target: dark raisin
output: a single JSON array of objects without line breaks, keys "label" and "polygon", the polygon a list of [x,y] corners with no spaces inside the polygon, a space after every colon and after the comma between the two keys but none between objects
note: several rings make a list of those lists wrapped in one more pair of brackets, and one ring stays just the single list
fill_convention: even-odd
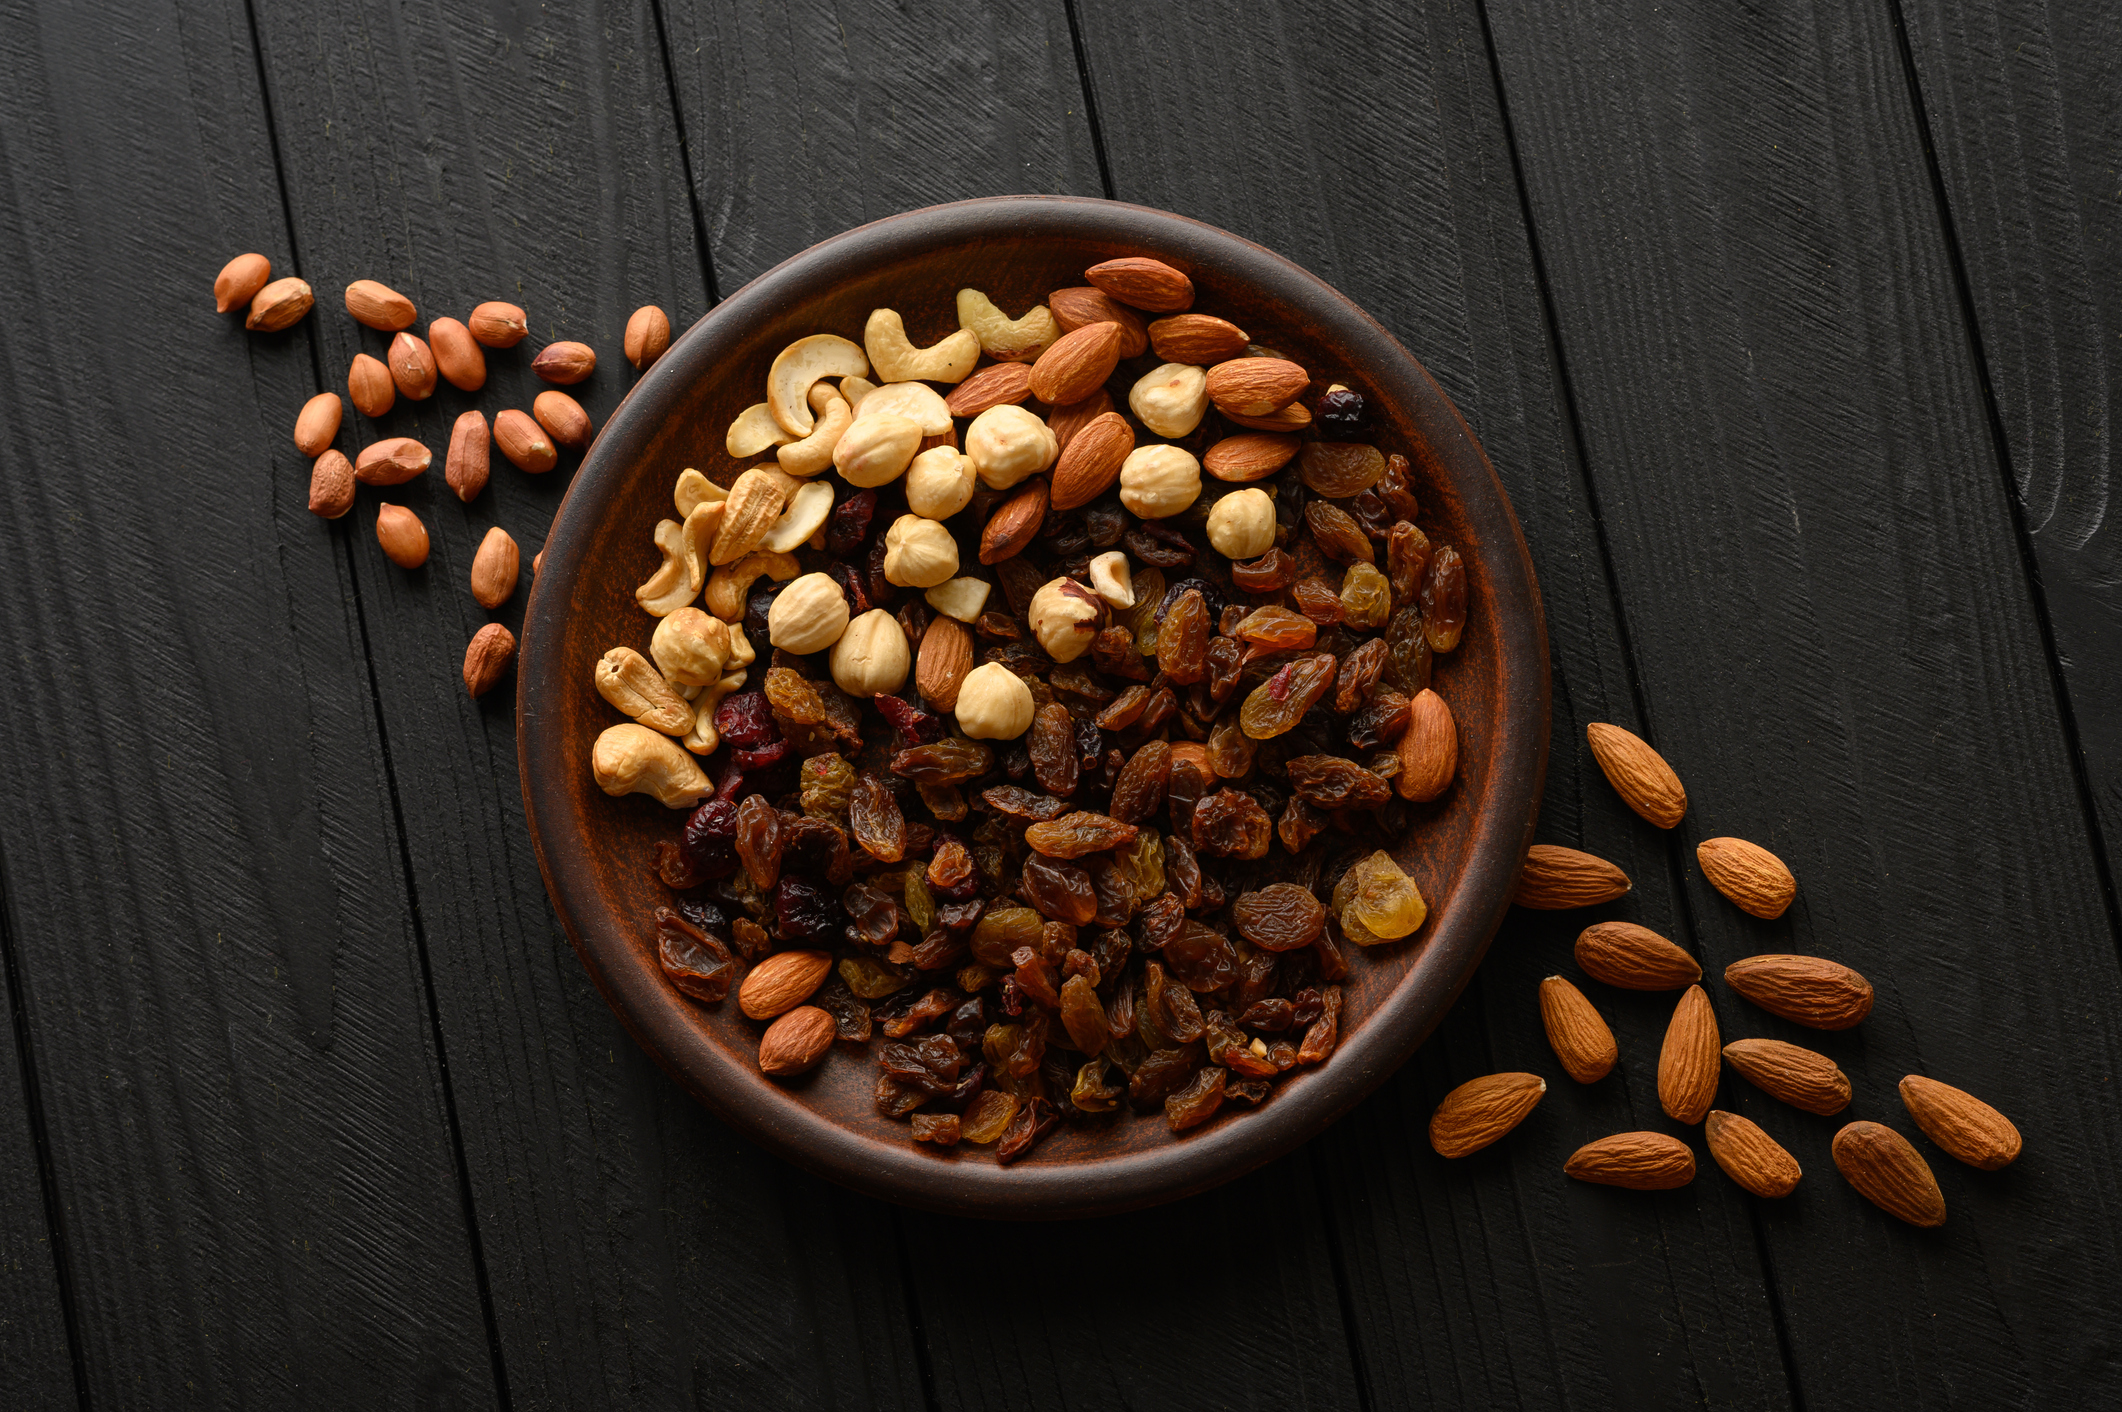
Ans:
[{"label": "dark raisin", "polygon": [[1410,464],[1406,456],[1395,453],[1387,456],[1385,470],[1376,487],[1381,497],[1397,519],[1413,522],[1418,518],[1419,503],[1412,489]]},{"label": "dark raisin", "polygon": [[694,873],[705,880],[726,877],[740,866],[736,848],[737,806],[726,798],[717,797],[700,804],[689,817],[682,835],[683,845],[690,859]]},{"label": "dark raisin", "polygon": [[1182,924],[1178,935],[1163,947],[1164,962],[1174,976],[1190,990],[1200,992],[1216,991],[1237,977],[1238,971],[1237,953],[1229,939],[1203,923],[1189,920]]},{"label": "dark raisin", "polygon": [[763,796],[753,795],[739,804],[736,815],[736,833],[734,844],[738,857],[754,884],[762,890],[771,889],[779,878],[783,846],[779,814]]},{"label": "dark raisin", "polygon": [[880,694],[872,698],[873,703],[906,746],[933,743],[942,739],[945,732],[944,721],[938,716],[920,709],[900,697]]},{"label": "dark raisin", "polygon": [[1295,581],[1298,570],[1295,558],[1278,548],[1271,548],[1253,561],[1233,563],[1231,567],[1232,583],[1241,591],[1254,594],[1277,593]]},{"label": "dark raisin", "polygon": [[1314,425],[1322,439],[1333,441],[1353,441],[1364,435],[1369,428],[1370,420],[1366,401],[1362,395],[1344,386],[1331,388],[1319,398],[1313,409]]},{"label": "dark raisin", "polygon": [[828,521],[825,544],[825,552],[839,560],[851,557],[868,535],[878,498],[875,489],[863,489],[850,495],[835,507]]},{"label": "dark raisin", "polygon": [[1057,797],[1065,798],[1074,793],[1078,783],[1079,760],[1075,746],[1074,721],[1066,707],[1057,703],[1038,708],[1026,738],[1034,775],[1043,790]]},{"label": "dark raisin", "polygon": [[1232,906],[1231,917],[1241,936],[1258,948],[1275,952],[1286,951],[1309,945],[1323,928],[1326,913],[1323,905],[1307,891],[1290,883],[1277,883],[1239,896]]},{"label": "dark raisin", "polygon": [[773,903],[776,930],[782,942],[794,946],[830,946],[839,940],[844,928],[844,914],[830,892],[822,886],[799,877],[783,876],[774,888]]},{"label": "dark raisin", "polygon": [[840,587],[851,616],[858,616],[869,611],[874,606],[869,599],[863,575],[851,565],[845,562],[833,562],[825,571],[830,579]]},{"label": "dark raisin", "polygon": [[1172,766],[1172,752],[1169,743],[1152,740],[1138,749],[1123,768],[1113,788],[1111,807],[1113,817],[1131,824],[1141,824],[1148,820],[1163,806]]},{"label": "dark raisin", "polygon": [[895,795],[885,782],[865,775],[856,781],[849,807],[849,828],[856,844],[881,862],[896,862],[905,856],[906,822]]},{"label": "dark raisin", "polygon": [[769,581],[765,586],[756,588],[747,599],[742,622],[747,638],[754,643],[763,644],[770,642],[769,617],[772,606],[782,587]]},{"label": "dark raisin", "polygon": [[1305,516],[1319,549],[1328,557],[1344,563],[1360,562],[1375,563],[1375,550],[1370,539],[1350,515],[1328,501],[1316,499],[1305,506]]},{"label": "dark raisin", "polygon": [[1180,595],[1167,612],[1159,629],[1157,656],[1160,672],[1172,681],[1184,685],[1202,680],[1206,672],[1206,653],[1208,637],[1208,610],[1206,602],[1198,591],[1188,590]]},{"label": "dark raisin", "polygon": [[1138,685],[1127,688],[1103,711],[1096,717],[1096,723],[1107,730],[1124,730],[1136,723],[1144,712],[1150,696],[1149,688]]},{"label": "dark raisin", "polygon": [[701,886],[710,880],[696,868],[688,851],[678,841],[662,840],[655,845],[654,868],[660,882],[674,891],[684,891]]},{"label": "dark raisin", "polygon": [[1467,582],[1463,563],[1454,545],[1442,544],[1437,546],[1428,564],[1420,593],[1424,635],[1432,651],[1448,653],[1457,646],[1467,618]]},{"label": "dark raisin", "polygon": [[655,915],[660,966],[674,987],[691,997],[711,1003],[725,999],[737,968],[728,948],[720,940],[703,932],[670,908],[658,908]]},{"label": "dark raisin", "polygon": [[1013,785],[992,787],[982,793],[982,799],[992,810],[1010,817],[1031,822],[1041,822],[1058,818],[1068,811],[1068,805],[1062,801]]},{"label": "dark raisin", "polygon": [[1308,755],[1289,759],[1287,767],[1291,789],[1299,797],[1322,809],[1379,807],[1391,797],[1391,785],[1353,761],[1336,756]]},{"label": "dark raisin", "polygon": [[1153,523],[1139,525],[1123,534],[1123,541],[1129,553],[1140,563],[1160,568],[1174,568],[1188,566],[1194,562],[1195,548],[1182,532],[1165,525]]},{"label": "dark raisin", "polygon": [[1255,860],[1265,856],[1272,836],[1272,822],[1259,803],[1242,791],[1225,788],[1208,795],[1194,808],[1191,826],[1192,842],[1201,852],[1215,856]]},{"label": "dark raisin", "polygon": [[1019,890],[1028,902],[1044,916],[1078,925],[1090,924],[1098,914],[1097,897],[1088,872],[1073,864],[1034,853],[1026,859],[1019,881]]}]

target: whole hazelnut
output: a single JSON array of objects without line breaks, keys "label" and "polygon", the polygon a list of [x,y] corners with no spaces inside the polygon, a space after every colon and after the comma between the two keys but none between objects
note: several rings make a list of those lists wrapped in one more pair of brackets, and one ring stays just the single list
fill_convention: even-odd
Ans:
[{"label": "whole hazelnut", "polygon": [[1072,661],[1089,649],[1106,617],[1106,605],[1096,592],[1071,578],[1063,577],[1049,581],[1034,594],[1028,613],[1032,633],[1049,657],[1057,664]]},{"label": "whole hazelnut", "polygon": [[657,666],[672,683],[680,688],[711,686],[721,675],[730,650],[729,626],[697,608],[682,607],[660,619],[651,639],[651,655]]},{"label": "whole hazelnut", "polygon": [[877,412],[855,417],[833,449],[833,462],[846,482],[861,489],[889,484],[906,471],[922,438],[921,427],[911,418],[888,412]]},{"label": "whole hazelnut", "polygon": [[1013,740],[1030,728],[1036,704],[1028,687],[1014,672],[999,663],[985,663],[967,674],[960,686],[954,715],[967,738]]},{"label": "whole hazelnut", "polygon": [[1005,404],[988,409],[973,420],[965,436],[965,452],[981,482],[994,489],[1005,489],[1051,466],[1059,454],[1058,438],[1040,418],[1019,406]]},{"label": "whole hazelnut", "polygon": [[949,531],[940,522],[913,514],[898,517],[887,531],[884,570],[887,581],[899,587],[926,588],[943,583],[957,573],[959,562],[957,545]]},{"label": "whole hazelnut", "polygon": [[1131,569],[1125,552],[1115,550],[1099,554],[1090,560],[1089,569],[1091,586],[1112,608],[1121,609],[1132,607],[1135,601],[1132,586]]},{"label": "whole hazelnut", "polygon": [[1209,403],[1205,368],[1168,362],[1156,368],[1135,383],[1129,394],[1129,406],[1149,429],[1160,436],[1178,438],[1188,435],[1201,423]]},{"label": "whole hazelnut", "polygon": [[850,615],[846,597],[839,585],[825,574],[815,572],[798,577],[776,596],[767,618],[771,645],[799,655],[815,652],[836,643],[848,625]]},{"label": "whole hazelnut", "polygon": [[1253,558],[1265,553],[1274,543],[1276,522],[1273,498],[1264,490],[1249,488],[1221,497],[1209,511],[1206,526],[1207,537],[1217,552],[1232,560]]},{"label": "whole hazelnut", "polygon": [[876,607],[852,620],[833,647],[829,658],[831,677],[844,693],[859,698],[897,692],[907,679],[911,655],[904,631],[892,613]]},{"label": "whole hazelnut", "polygon": [[1119,497],[1125,509],[1143,519],[1161,519],[1183,511],[1197,499],[1201,486],[1199,461],[1190,453],[1178,446],[1155,444],[1136,448],[1122,463],[1119,480]]},{"label": "whole hazelnut", "polygon": [[905,475],[904,490],[909,508],[915,514],[931,520],[942,521],[964,509],[975,491],[975,476],[972,464],[954,446],[936,446],[915,456]]}]

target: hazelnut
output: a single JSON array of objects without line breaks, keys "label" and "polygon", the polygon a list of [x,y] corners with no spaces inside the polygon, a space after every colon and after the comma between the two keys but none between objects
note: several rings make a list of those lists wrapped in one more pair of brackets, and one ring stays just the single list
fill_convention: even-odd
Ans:
[{"label": "hazelnut", "polygon": [[1161,436],[1177,439],[1189,435],[1202,421],[1209,403],[1206,370],[1196,366],[1168,362],[1156,368],[1135,383],[1129,394],[1129,406],[1148,429]]},{"label": "hazelnut", "polygon": [[861,488],[887,485],[906,471],[922,438],[921,426],[911,418],[891,412],[880,411],[856,417],[841,436],[832,451],[833,463],[848,484]]},{"label": "hazelnut", "polygon": [[958,546],[949,531],[937,521],[911,514],[898,517],[886,533],[885,577],[889,583],[901,587],[926,588],[940,584],[954,576],[959,566]]},{"label": "hazelnut", "polygon": [[970,623],[980,615],[991,590],[990,583],[976,578],[960,577],[951,579],[926,591],[925,598],[930,607],[947,616],[962,622]]},{"label": "hazelnut", "polygon": [[883,608],[874,608],[853,620],[833,646],[830,657],[830,673],[836,685],[851,697],[862,698],[899,691],[908,674],[911,656],[905,633],[894,616]]},{"label": "hazelnut", "polygon": [[917,455],[906,471],[904,489],[908,505],[915,514],[931,520],[942,521],[959,512],[969,503],[975,488],[975,477],[972,465],[954,446],[936,446]]},{"label": "hazelnut", "polygon": [[1034,594],[1028,614],[1032,632],[1046,653],[1057,664],[1072,661],[1088,650],[1106,617],[1106,604],[1097,593],[1072,578],[1062,577],[1046,583]]},{"label": "hazelnut", "polygon": [[708,686],[721,676],[731,646],[727,624],[690,605],[661,618],[651,640],[651,658],[671,683],[681,688]]},{"label": "hazelnut", "polygon": [[961,682],[954,712],[960,728],[968,738],[1008,740],[1022,736],[1032,722],[1035,706],[1029,687],[1012,671],[999,663],[987,663],[973,669]]},{"label": "hazelnut", "polygon": [[1131,569],[1125,553],[1116,550],[1099,554],[1090,560],[1089,571],[1091,586],[1112,608],[1121,609],[1132,607],[1135,601],[1131,583]]},{"label": "hazelnut", "polygon": [[994,489],[1005,489],[1051,466],[1059,454],[1058,438],[1041,419],[1019,406],[1005,404],[988,409],[973,420],[965,436],[965,452],[981,482]]},{"label": "hazelnut", "polygon": [[1192,454],[1177,446],[1155,444],[1136,448],[1122,463],[1119,479],[1119,496],[1125,509],[1143,519],[1157,519],[1174,515],[1190,506],[1200,494],[1200,464]]},{"label": "hazelnut", "polygon": [[1215,502],[1207,517],[1206,530],[1210,543],[1217,552],[1232,560],[1255,558],[1274,545],[1276,521],[1273,498],[1266,492],[1256,487],[1226,495]]},{"label": "hazelnut", "polygon": [[836,643],[848,625],[850,613],[842,588],[825,574],[815,572],[798,577],[776,597],[768,615],[769,638],[771,645],[799,655],[815,652]]}]

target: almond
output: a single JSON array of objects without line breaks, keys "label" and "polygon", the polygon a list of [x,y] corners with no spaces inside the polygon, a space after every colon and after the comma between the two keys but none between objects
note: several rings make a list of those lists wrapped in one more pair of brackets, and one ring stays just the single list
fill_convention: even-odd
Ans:
[{"label": "almond", "polygon": [[312,513],[327,519],[337,519],[348,513],[354,504],[356,481],[352,463],[338,450],[327,449],[313,461],[308,507]]},{"label": "almond", "polygon": [[316,457],[329,447],[337,435],[343,415],[343,403],[335,393],[326,392],[317,394],[308,400],[298,415],[293,434],[295,445],[305,456]]},{"label": "almond", "polygon": [[1460,1158],[1494,1143],[1518,1125],[1538,1103],[1546,1091],[1545,1080],[1531,1073],[1509,1072],[1476,1077],[1452,1090],[1437,1107],[1430,1122],[1429,1135],[1433,1149],[1446,1158]]},{"label": "almond", "polygon": [[488,530],[476,552],[470,571],[470,587],[476,602],[490,611],[499,607],[513,594],[520,575],[520,551],[514,539],[501,527],[495,526]]},{"label": "almond", "polygon": [[578,342],[564,341],[550,344],[538,353],[531,363],[532,372],[544,381],[562,385],[573,385],[581,382],[593,374],[596,364],[596,355],[588,345]]},{"label": "almond", "polygon": [[1147,332],[1140,315],[1094,287],[1084,286],[1054,291],[1049,295],[1048,306],[1062,332],[1072,332],[1103,321],[1115,323],[1121,330],[1121,358],[1139,357],[1148,347]]},{"label": "almond", "polygon": [[1295,435],[1251,432],[1223,439],[1210,448],[1202,460],[1203,468],[1213,476],[1226,482],[1247,483],[1264,478],[1278,470],[1297,454],[1301,443]]},{"label": "almond", "polygon": [[399,437],[376,442],[363,449],[356,459],[354,471],[356,478],[364,484],[383,486],[400,484],[423,473],[431,464],[432,454],[422,443],[411,438]]},{"label": "almond", "polygon": [[1557,910],[1589,906],[1616,899],[1630,891],[1631,881],[1615,865],[1582,851],[1554,845],[1532,845],[1528,850],[1513,900],[1517,905],[1538,910]]},{"label": "almond", "polygon": [[416,312],[413,302],[402,294],[374,280],[358,280],[349,285],[345,292],[345,307],[356,322],[386,333],[407,329],[415,320]]},{"label": "almond", "polygon": [[387,362],[392,380],[399,393],[411,400],[424,400],[433,394],[437,381],[437,367],[431,350],[424,340],[408,332],[400,331],[394,337],[387,354]]},{"label": "almond", "polygon": [[1084,271],[1087,282],[1113,298],[1132,307],[1151,312],[1168,313],[1188,309],[1194,301],[1194,287],[1189,277],[1169,264],[1147,257],[1122,257],[1099,263]]},{"label": "almond", "polygon": [[1811,1050],[1771,1039],[1742,1039],[1724,1046],[1723,1057],[1741,1076],[1771,1096],[1800,1110],[1824,1116],[1840,1112],[1851,1102],[1852,1092],[1849,1080],[1832,1060]]},{"label": "almond", "polygon": [[1610,1028],[1584,994],[1562,976],[1551,976],[1541,983],[1539,995],[1543,1023],[1550,1044],[1566,1072],[1578,1083],[1593,1083],[1609,1074],[1618,1058],[1617,1047]]},{"label": "almond", "polygon": [[1399,766],[1397,789],[1402,798],[1421,803],[1440,797],[1450,786],[1456,774],[1458,739],[1455,719],[1447,703],[1432,689],[1424,688],[1409,705],[1409,719],[1397,747]]},{"label": "almond", "polygon": [[386,364],[371,355],[363,353],[355,356],[350,365],[347,381],[350,403],[365,416],[378,419],[391,409],[396,399],[396,388]]},{"label": "almond", "polygon": [[445,481],[462,502],[469,503],[482,492],[489,479],[491,434],[485,415],[477,410],[467,410],[455,420],[445,460]]},{"label": "almond", "polygon": [[1770,921],[1781,916],[1794,899],[1797,884],[1789,869],[1774,854],[1746,840],[1730,837],[1708,839],[1697,846],[1697,858],[1707,880],[1724,896],[1750,915]]},{"label": "almond", "polygon": [[467,320],[467,325],[475,340],[488,347],[511,348],[528,334],[526,315],[519,306],[499,301],[488,301],[477,306]]},{"label": "almond", "polygon": [[1922,1076],[1908,1074],[1898,1085],[1904,1105],[1920,1129],[1955,1159],[1982,1170],[1997,1170],[2010,1164],[2019,1156],[2023,1140],[2015,1126],[1994,1108],[1962,1090]]},{"label": "almond", "polygon": [[1300,365],[1279,358],[1241,357],[1214,365],[1207,372],[1207,393],[1221,411],[1256,417],[1266,417],[1294,401],[1309,384],[1309,375]]},{"label": "almond", "polygon": [[245,323],[246,329],[264,332],[276,332],[290,327],[308,313],[314,302],[313,291],[308,283],[296,277],[288,277],[265,284],[252,298]]},{"label": "almond", "polygon": [[557,463],[557,451],[549,436],[529,414],[517,409],[506,409],[496,415],[493,426],[493,442],[513,464],[527,473],[541,473],[551,471]]},{"label": "almond", "polygon": [[477,698],[492,690],[507,671],[516,650],[516,639],[507,627],[499,623],[488,623],[475,634],[467,647],[462,672],[464,683],[470,696]]},{"label": "almond", "polygon": [[1236,325],[1215,316],[1187,313],[1156,320],[1149,325],[1148,334],[1151,346],[1162,361],[1207,367],[1243,355],[1249,344],[1248,335]]},{"label": "almond", "polygon": [[1678,777],[1661,755],[1635,734],[1612,724],[1595,722],[1587,725],[1587,735],[1591,750],[1611,785],[1634,812],[1656,826],[1668,829],[1676,826],[1687,810],[1686,794]]},{"label": "almond", "polygon": [[820,1062],[830,1050],[836,1035],[836,1025],[832,1015],[820,1007],[803,1006],[783,1014],[768,1027],[761,1039],[758,1064],[764,1073],[776,1076],[790,1076],[806,1072]]},{"label": "almond", "polygon": [[939,711],[950,712],[956,707],[960,687],[973,667],[973,639],[965,625],[939,613],[928,625],[920,644],[915,671],[916,687],[922,698]]},{"label": "almond", "polygon": [[631,315],[624,334],[623,351],[629,362],[638,370],[644,371],[655,363],[669,347],[671,340],[671,325],[668,317],[660,307],[646,304]]},{"label": "almond", "polygon": [[445,317],[431,321],[427,337],[439,372],[452,386],[465,391],[477,391],[485,385],[487,370],[483,351],[466,326],[458,320]]},{"label": "almond", "polygon": [[787,1012],[809,998],[825,980],[832,968],[832,957],[825,951],[782,951],[766,957],[743,980],[738,993],[739,1007],[747,1017],[757,1020],[769,1019]]},{"label": "almond", "polygon": [[1076,403],[1092,395],[1111,377],[1121,353],[1121,330],[1116,323],[1097,323],[1064,335],[1045,351],[1033,365],[1029,385],[1032,395],[1054,406]]},{"label": "almond", "polygon": [[1047,515],[1049,491],[1044,477],[1035,477],[1018,489],[993,512],[982,533],[979,560],[985,566],[1011,559],[1034,541]]},{"label": "almond", "polygon": [[1594,979],[1619,988],[1642,991],[1670,990],[1699,982],[1702,968],[1687,952],[1669,940],[1637,924],[1615,921],[1599,923],[1585,929],[1576,940],[1574,952],[1578,965]]},{"label": "almond", "polygon": [[1789,1195],[1802,1176],[1802,1170],[1792,1155],[1754,1123],[1742,1116],[1714,1109],[1705,1118],[1704,1131],[1712,1157],[1733,1180],[1750,1193],[1765,1198],[1778,1198]]},{"label": "almond", "polygon": [[1927,1228],[1941,1226],[1946,1220],[1945,1202],[1931,1169],[1911,1144],[1899,1133],[1873,1121],[1852,1122],[1837,1133],[1832,1143],[1833,1160],[1847,1181],[1863,1196],[1890,1214],[1910,1224]]},{"label": "almond", "polygon": [[1001,362],[976,371],[950,391],[944,400],[950,415],[955,418],[972,418],[996,406],[1021,404],[1030,397],[1031,364],[1021,362]]},{"label": "almond", "polygon": [[217,275],[214,286],[217,312],[224,314],[251,303],[255,296],[270,281],[271,267],[269,258],[257,253],[245,253],[231,259]]},{"label": "almond", "polygon": [[1873,987],[1858,972],[1837,963],[1809,956],[1771,954],[1742,959],[1727,966],[1723,977],[1730,987],[1762,1009],[1811,1028],[1831,1031],[1852,1028],[1869,1014],[1874,999]]},{"label": "almond", "polygon": [[1053,473],[1052,506],[1056,511],[1071,510],[1090,503],[1110,489],[1118,477],[1122,464],[1137,445],[1132,425],[1116,412],[1105,412],[1075,431],[1061,452]]},{"label": "almond", "polygon": [[1565,1163],[1564,1174],[1578,1180],[1636,1190],[1665,1190],[1687,1185],[1695,1175],[1695,1159],[1687,1144],[1676,1138],[1657,1132],[1639,1131],[1615,1134],[1580,1147]]},{"label": "almond", "polygon": [[413,512],[402,506],[387,503],[379,508],[376,530],[379,543],[392,562],[404,569],[417,569],[426,562],[430,548],[429,535],[423,524]]},{"label": "almond", "polygon": [[1310,428],[1313,420],[1310,411],[1299,402],[1293,402],[1270,415],[1257,417],[1238,413],[1226,408],[1219,409],[1226,420],[1241,426],[1265,432],[1285,434],[1300,433]]},{"label": "almond", "polygon": [[532,411],[533,417],[557,445],[574,450],[586,450],[592,438],[592,422],[577,400],[568,394],[555,390],[546,390],[534,399]]},{"label": "almond", "polygon": [[1684,1124],[1700,1123],[1713,1102],[1720,1074],[1718,1025],[1704,990],[1698,985],[1689,987],[1679,1001],[1665,1035],[1658,1068],[1658,1090],[1661,1106],[1668,1116]]},{"label": "almond", "polygon": [[1049,428],[1056,437],[1058,450],[1065,451],[1077,434],[1098,418],[1114,411],[1110,394],[1102,387],[1081,402],[1054,408],[1047,418]]}]

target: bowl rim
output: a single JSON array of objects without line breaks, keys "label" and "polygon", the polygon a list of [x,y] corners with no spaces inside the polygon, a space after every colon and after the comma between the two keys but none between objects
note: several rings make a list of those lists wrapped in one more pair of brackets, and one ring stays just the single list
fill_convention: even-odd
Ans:
[{"label": "bowl rim", "polygon": [[[551,523],[523,620],[516,693],[519,774],[531,840],[555,912],[583,966],[628,1033],[684,1088],[717,1115],[783,1158],[864,1194],[939,1212],[1005,1219],[1054,1219],[1113,1213],[1169,1201],[1222,1183],[1283,1155],[1322,1131],[1400,1067],[1443,1018],[1469,982],[1508,909],[1541,801],[1548,752],[1551,691],[1544,611],[1532,561],[1511,504],[1476,437],[1425,367],[1386,329],[1333,286],[1281,255],[1213,225],[1152,208],[1088,197],[1014,194],[913,209],[844,231],[789,257],[730,294],[681,335],[620,402],[578,468]],[[936,245],[997,234],[1009,232],[1118,241],[1143,249],[1204,255],[1240,278],[1280,282],[1288,299],[1363,359],[1366,379],[1432,405],[1462,444],[1441,447],[1493,594],[1499,675],[1534,689],[1500,690],[1488,803],[1471,820],[1464,871],[1423,950],[1382,1005],[1341,1042],[1331,1062],[1290,1078],[1264,1110],[1149,1149],[1117,1152],[1112,1158],[1045,1165],[941,1160],[911,1141],[888,1146],[843,1127],[766,1085],[714,1081],[738,1067],[677,1024],[661,975],[649,975],[601,902],[584,839],[566,828],[571,812],[564,774],[582,766],[563,757],[559,730],[540,731],[544,703],[567,686],[555,656],[573,580],[599,517],[614,505],[629,465],[697,379],[713,375],[724,344],[785,303],[809,297],[830,268],[852,260],[867,267]]]}]

